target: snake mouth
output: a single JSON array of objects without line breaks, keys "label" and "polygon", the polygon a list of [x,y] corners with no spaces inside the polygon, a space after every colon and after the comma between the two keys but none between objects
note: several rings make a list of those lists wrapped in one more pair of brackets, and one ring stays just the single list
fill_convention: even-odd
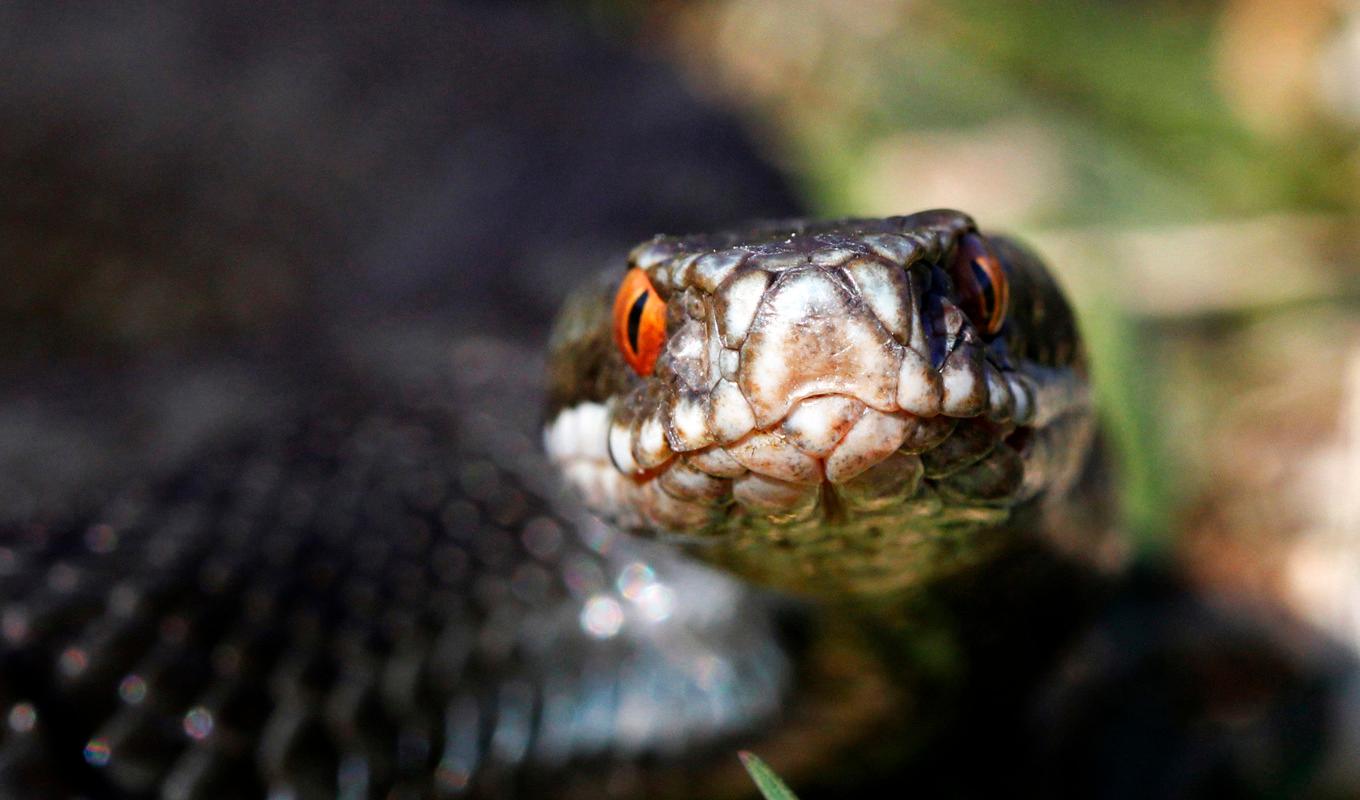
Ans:
[{"label": "snake mouth", "polygon": [[[633,426],[616,425],[618,416],[608,404],[586,403],[562,411],[548,426],[544,437],[549,453],[592,509],[632,529],[704,536],[731,530],[736,523],[783,527],[809,523],[865,521],[882,515],[952,517],[973,521],[996,518],[1024,492],[1024,468],[1019,449],[1008,443],[1027,440],[1029,428],[1014,418],[1015,392],[1007,392],[974,417],[924,416],[901,409],[882,411],[849,394],[817,394],[795,401],[787,414],[770,426],[755,428],[731,442],[681,450],[660,416]],[[1018,375],[1013,382],[1027,404],[1033,393]],[[660,459],[649,448],[666,451]]]}]

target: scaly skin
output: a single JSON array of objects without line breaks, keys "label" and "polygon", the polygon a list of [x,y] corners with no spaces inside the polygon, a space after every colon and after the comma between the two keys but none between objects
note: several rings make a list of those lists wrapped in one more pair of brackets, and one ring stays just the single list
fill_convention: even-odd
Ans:
[{"label": "scaly skin", "polygon": [[[593,509],[627,528],[679,541],[690,553],[765,585],[832,598],[882,599],[924,586],[1004,551],[1022,530],[1057,532],[1092,446],[1094,425],[1083,352],[1070,307],[1038,257],[1004,239],[990,240],[1010,284],[1005,321],[989,335],[964,309],[967,299],[948,271],[965,237],[977,235],[975,223],[961,212],[933,211],[882,220],[772,223],[718,236],[659,237],[634,249],[627,266],[644,271],[666,305],[666,341],[651,376],[638,376],[610,340],[611,304],[619,273],[587,288],[568,304],[551,345],[548,450]],[[1092,530],[1089,537],[1057,535],[1068,550],[1095,552],[1103,539]]]},{"label": "scaly skin", "polygon": [[[207,363],[168,372],[178,419],[201,419],[190,445],[146,447],[160,458],[156,472],[62,516],[17,519],[1,527],[0,568],[6,581],[0,647],[6,731],[0,741],[0,795],[111,797],[252,797],[275,793],[316,799],[363,792],[445,796],[598,796],[625,775],[635,782],[619,796],[711,796],[716,784],[747,791],[731,755],[738,744],[756,747],[786,774],[862,778],[861,765],[821,771],[867,741],[891,742],[878,765],[898,765],[901,747],[928,747],[981,703],[989,714],[1026,696],[1018,687],[1041,668],[1071,624],[1050,615],[1040,632],[997,623],[1039,618],[1045,606],[1071,611],[1075,582],[1055,572],[1025,520],[1065,507],[1046,484],[1016,508],[976,504],[1006,522],[1003,527],[948,528],[948,537],[1005,530],[1000,549],[967,546],[969,569],[956,570],[906,536],[894,550],[878,539],[859,552],[871,575],[841,570],[828,542],[776,558],[754,549],[762,534],[812,530],[736,513],[731,546],[713,528],[689,535],[696,549],[774,584],[794,576],[799,551],[824,569],[805,589],[876,598],[872,621],[854,627],[827,616],[808,652],[789,648],[767,598],[652,545],[616,535],[557,501],[548,469],[524,435],[539,395],[536,358],[496,338],[451,347],[447,330],[354,333],[313,368],[253,361],[247,375],[215,375]],[[1010,327],[986,357],[999,368],[1033,363],[1040,379],[1064,360],[1032,344],[1057,340],[1020,326],[1031,290],[1016,271]],[[558,406],[574,385],[580,394],[665,386],[620,371],[606,328],[602,347],[576,349],[596,367],[553,383]],[[918,584],[888,573],[893,558],[930,569],[932,590],[905,605],[895,589]],[[657,381],[677,381],[691,369],[673,352],[658,361]],[[1005,666],[1001,681],[986,681],[957,664]],[[848,516],[824,523],[841,538],[868,524]],[[959,427],[920,464],[968,440]],[[585,314],[575,338],[587,343],[600,327]],[[911,726],[908,737],[880,726],[885,715]],[[863,520],[892,519],[890,508],[865,510]],[[1037,422],[1047,383],[1034,379]],[[957,659],[930,658],[942,640]],[[675,313],[684,306],[657,272]],[[1004,250],[1013,271],[1029,262]],[[910,698],[912,713],[899,715],[898,697]]]}]

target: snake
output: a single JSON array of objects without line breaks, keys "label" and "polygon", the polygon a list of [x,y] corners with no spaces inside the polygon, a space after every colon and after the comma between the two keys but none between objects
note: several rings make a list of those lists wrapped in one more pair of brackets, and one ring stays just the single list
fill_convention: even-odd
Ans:
[{"label": "snake", "polygon": [[[1245,624],[1240,604],[1206,599],[1161,569],[1126,572],[1109,492],[1117,477],[1090,411],[1089,368],[1136,379],[1166,358],[1089,363],[1064,295],[1034,252],[954,211],[878,220],[743,222],[806,215],[808,203],[729,106],[697,95],[646,35],[560,7],[462,2],[208,4],[190,0],[75,15],[62,4],[4,5],[0,162],[4,351],[0,399],[0,798],[756,797],[737,752],[757,752],[805,799],[855,796],[1301,796],[1331,744],[1341,771],[1353,773],[1354,665],[1301,631]],[[1114,420],[1150,396],[1107,397]]]},{"label": "snake", "polygon": [[[0,782],[7,795],[113,797],[739,796],[750,791],[731,754],[738,743],[830,753],[881,732],[889,692],[958,697],[908,678],[914,643],[943,626],[929,610],[940,597],[992,598],[1006,613],[960,611],[966,619],[1023,621],[1037,572],[979,587],[1036,551],[1078,561],[1099,550],[1095,528],[1075,523],[1096,438],[1086,361],[1071,308],[1040,259],[1010,239],[983,233],[965,213],[937,211],[877,220],[764,222],[716,235],[654,237],[566,300],[545,356],[484,336],[449,344],[441,330],[369,336],[326,365],[252,364],[277,390],[246,403],[251,412],[185,455],[164,447],[156,479],[130,481],[81,510],[5,523],[0,566],[7,588],[0,614],[4,711]],[[251,395],[228,377],[207,376],[203,393]],[[808,623],[821,606],[846,625]]]}]

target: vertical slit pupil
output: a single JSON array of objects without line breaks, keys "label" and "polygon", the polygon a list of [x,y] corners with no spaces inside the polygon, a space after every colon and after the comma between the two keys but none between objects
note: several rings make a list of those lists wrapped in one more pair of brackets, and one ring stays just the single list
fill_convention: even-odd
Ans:
[{"label": "vertical slit pupil", "polygon": [[983,314],[989,321],[996,308],[996,298],[995,287],[988,273],[975,259],[970,263],[976,280],[982,292]]},{"label": "vertical slit pupil", "polygon": [[631,306],[628,316],[627,325],[627,339],[634,354],[638,353],[639,344],[640,324],[643,312],[650,295],[650,291],[643,291]]}]

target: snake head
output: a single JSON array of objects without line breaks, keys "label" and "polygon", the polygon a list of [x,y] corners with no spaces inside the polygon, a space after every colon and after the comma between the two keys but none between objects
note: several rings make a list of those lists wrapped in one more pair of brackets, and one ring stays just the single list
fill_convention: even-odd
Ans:
[{"label": "snake head", "polygon": [[[1011,242],[986,237],[961,212],[937,211],[880,220],[776,223],[717,236],[659,237],[634,249],[624,270],[590,290],[565,313],[552,345],[552,407],[545,437],[549,454],[594,510],[629,528],[722,543],[727,551],[748,550],[754,542],[842,541],[857,547],[874,538],[893,548],[937,534],[959,534],[998,527],[1017,507],[1069,484],[1090,439],[1090,412],[1083,360],[1071,311],[1039,260]],[[877,545],[864,558],[882,557]]]}]

